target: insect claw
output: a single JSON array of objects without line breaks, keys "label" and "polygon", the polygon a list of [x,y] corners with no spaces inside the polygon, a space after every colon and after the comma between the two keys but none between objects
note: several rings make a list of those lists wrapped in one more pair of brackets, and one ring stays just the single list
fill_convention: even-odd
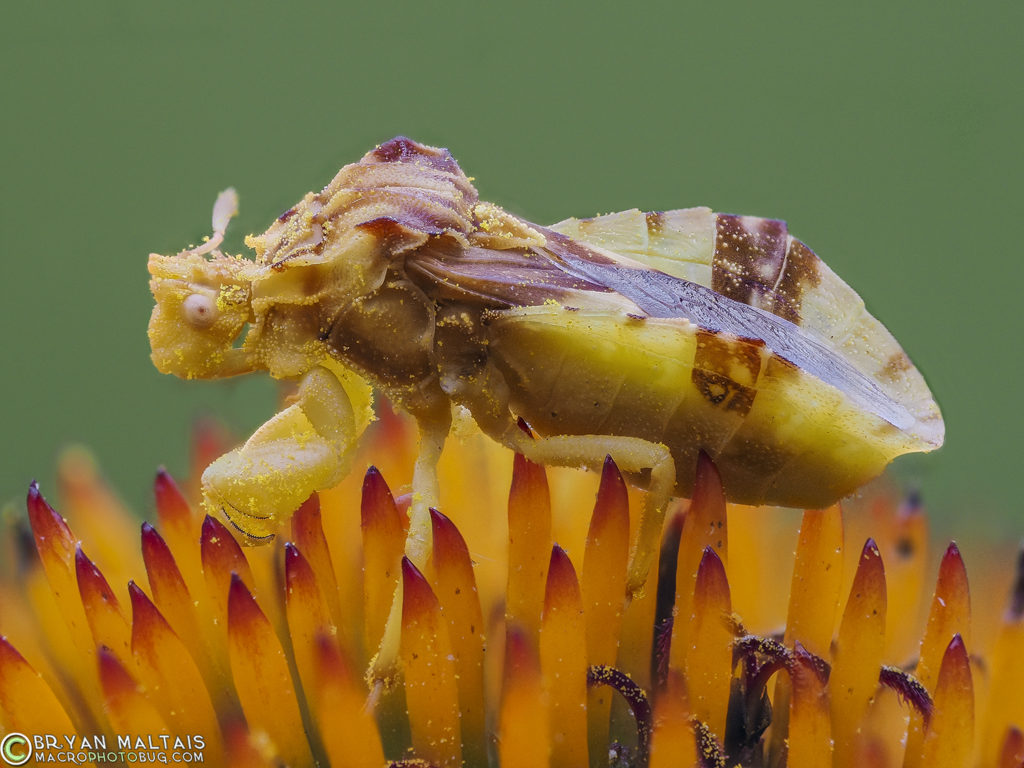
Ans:
[{"label": "insect claw", "polygon": [[222,506],[221,510],[222,514],[232,527],[246,537],[249,543],[258,544],[263,544],[273,540],[276,535],[272,533],[262,536],[256,536],[244,530],[227,514],[226,510]]},{"label": "insect claw", "polygon": [[[259,520],[267,520],[272,518],[272,515],[258,515],[243,509],[227,501],[223,503],[230,507],[237,514],[249,518]],[[222,515],[223,514],[231,519],[223,505],[221,508]]]}]

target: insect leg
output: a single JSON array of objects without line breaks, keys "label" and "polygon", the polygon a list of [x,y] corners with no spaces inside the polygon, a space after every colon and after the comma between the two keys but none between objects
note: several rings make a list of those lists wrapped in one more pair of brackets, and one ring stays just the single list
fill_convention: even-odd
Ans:
[{"label": "insect leg", "polygon": [[362,419],[358,419],[346,388],[336,374],[324,367],[316,366],[302,378],[294,402],[260,427],[244,445],[216,459],[202,474],[204,504],[209,510],[223,512],[234,527],[246,536],[249,543],[260,543],[272,539],[278,528],[311,493],[336,485],[347,473]]},{"label": "insect leg", "polygon": [[413,494],[410,512],[410,524],[406,546],[406,554],[419,568],[424,566],[432,545],[429,509],[439,507],[439,490],[437,476],[437,465],[451,425],[451,411],[447,399],[432,410],[415,414],[419,432],[419,449],[413,473]]},{"label": "insect leg", "polygon": [[599,467],[606,456],[610,455],[621,471],[632,473],[650,469],[650,482],[642,510],[636,538],[632,545],[627,580],[627,592],[631,597],[641,592],[657,552],[666,508],[675,485],[675,463],[669,450],[665,445],[634,437],[598,435],[564,435],[533,439],[517,429],[515,437],[511,435],[516,450],[532,461],[549,465]]},{"label": "insect leg", "polygon": [[[437,464],[451,426],[451,412],[449,400],[442,397],[434,401],[430,406],[412,411],[419,430],[419,451],[413,473],[413,493],[405,553],[418,568],[424,569],[432,547],[432,527],[429,509],[439,507],[439,494],[437,476]],[[382,689],[392,686],[400,676],[400,649],[402,602],[402,585],[398,584],[377,653],[372,659],[366,676],[371,685],[371,694],[366,706],[371,710]]]},{"label": "insect leg", "polygon": [[446,391],[454,401],[467,407],[482,430],[498,442],[541,464],[599,469],[609,454],[623,472],[639,473],[650,469],[650,482],[635,540],[632,545],[627,583],[628,595],[638,594],[642,589],[658,548],[666,507],[675,487],[676,466],[671,453],[665,445],[638,437],[597,434],[571,435],[556,435],[534,439],[521,430],[511,417],[510,390],[504,376],[493,362],[489,362],[469,376],[458,377],[459,367],[453,364],[454,373],[445,379]]}]

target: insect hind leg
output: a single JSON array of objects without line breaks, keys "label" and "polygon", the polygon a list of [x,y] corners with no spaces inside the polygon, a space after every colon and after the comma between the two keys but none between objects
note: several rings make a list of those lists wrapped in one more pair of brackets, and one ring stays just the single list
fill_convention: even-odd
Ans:
[{"label": "insect hind leg", "polygon": [[533,462],[547,465],[600,467],[606,456],[611,456],[620,470],[629,473],[637,473],[650,469],[650,481],[635,539],[632,544],[627,579],[627,592],[630,598],[641,593],[658,549],[666,508],[675,487],[675,463],[669,450],[665,445],[635,437],[598,435],[560,435],[534,439],[517,428],[511,438],[512,447]]}]

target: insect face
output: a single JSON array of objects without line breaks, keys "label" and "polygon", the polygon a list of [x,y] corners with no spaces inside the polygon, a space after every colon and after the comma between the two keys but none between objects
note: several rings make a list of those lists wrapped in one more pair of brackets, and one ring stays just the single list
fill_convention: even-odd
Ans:
[{"label": "insect face", "polygon": [[225,364],[243,350],[231,348],[251,316],[249,284],[245,261],[220,254],[209,259],[192,252],[169,257],[152,254],[149,261],[150,287],[156,301],[148,328],[153,360],[158,370],[187,378],[201,378],[209,376],[215,371],[222,376]]}]

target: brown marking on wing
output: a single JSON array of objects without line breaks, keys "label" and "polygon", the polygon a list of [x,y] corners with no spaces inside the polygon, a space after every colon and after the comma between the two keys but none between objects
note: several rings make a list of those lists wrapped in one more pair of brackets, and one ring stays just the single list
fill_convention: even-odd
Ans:
[{"label": "brown marking on wing", "polygon": [[879,372],[878,377],[881,380],[892,383],[900,382],[906,378],[906,372],[912,369],[913,365],[910,359],[902,349],[892,354],[888,359]]},{"label": "brown marking on wing", "polygon": [[567,272],[593,283],[604,286],[631,301],[649,316],[684,318],[701,329],[715,335],[728,335],[752,344],[764,344],[773,354],[784,358],[811,375],[847,394],[861,407],[903,429],[909,428],[914,420],[900,402],[889,397],[869,375],[855,369],[849,361],[835,349],[785,319],[760,308],[732,300],[713,289],[683,280],[653,269],[638,268],[623,261],[615,261],[583,244],[574,242],[551,229],[544,229],[549,247],[534,250],[540,256],[545,256]]},{"label": "brown marking on wing", "polygon": [[691,375],[691,380],[700,393],[712,404],[718,406],[723,410],[736,412],[744,416],[751,410],[757,390],[744,387],[728,377],[694,368]]},{"label": "brown marking on wing", "polygon": [[769,307],[773,304],[770,295],[784,265],[787,246],[787,233],[785,221],[750,218],[727,214],[717,214],[715,249],[712,273],[712,289],[723,296],[738,302],[770,311]]},{"label": "brown marking on wing", "polygon": [[804,291],[819,285],[821,281],[818,257],[804,244],[795,238],[791,240],[785,261],[785,266],[774,290],[774,303],[770,310],[775,314],[796,324],[800,324],[802,319],[800,309]]},{"label": "brown marking on wing", "polygon": [[727,376],[748,387],[755,386],[763,364],[765,345],[763,341],[751,339],[739,339],[729,334],[720,334],[701,329],[697,333],[697,350],[694,362],[695,367]]},{"label": "brown marking on wing", "polygon": [[756,386],[766,353],[764,343],[746,339],[739,339],[730,335],[697,330],[697,346],[691,378],[694,384],[709,402],[728,411],[735,411],[744,416],[749,411],[756,395]]},{"label": "brown marking on wing", "polygon": [[653,211],[644,213],[646,224],[650,235],[655,235],[661,232],[664,225],[664,221],[663,212],[659,211]]},{"label": "brown marking on wing", "polygon": [[811,375],[843,392],[860,407],[904,430],[912,429],[915,420],[902,400],[887,395],[870,374],[858,369],[836,348],[791,322],[763,309],[733,300],[710,288],[654,270],[631,265],[626,260],[612,261],[606,255],[550,230],[544,229],[548,247],[534,250],[540,256],[545,256],[568,273],[610,289],[633,303],[643,312],[654,318],[684,318],[712,334],[727,334],[754,344],[764,344],[774,355],[785,359]]}]

